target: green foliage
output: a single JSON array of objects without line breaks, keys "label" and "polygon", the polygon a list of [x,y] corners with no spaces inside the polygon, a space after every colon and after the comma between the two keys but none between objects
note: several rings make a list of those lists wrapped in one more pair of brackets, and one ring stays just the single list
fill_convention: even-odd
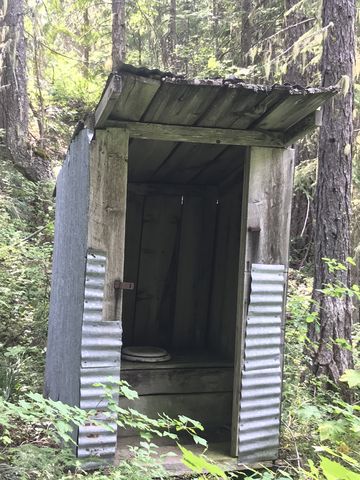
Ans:
[{"label": "green foliage", "polygon": [[355,387],[360,386],[360,372],[359,370],[349,369],[344,373],[340,379],[342,381],[348,383],[349,387],[351,388]]},{"label": "green foliage", "polygon": [[41,389],[43,364],[47,330],[48,299],[50,283],[49,277],[53,230],[53,215],[52,184],[35,184],[26,180],[0,157],[0,320],[0,394],[8,399],[30,389]]}]

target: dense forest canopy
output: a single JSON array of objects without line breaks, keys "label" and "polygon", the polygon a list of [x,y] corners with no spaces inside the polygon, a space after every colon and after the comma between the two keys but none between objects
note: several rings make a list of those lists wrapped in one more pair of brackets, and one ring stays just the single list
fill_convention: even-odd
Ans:
[{"label": "dense forest canopy", "polygon": [[[80,478],[84,473],[81,465],[74,466],[72,456],[58,450],[59,440],[67,441],[72,421],[86,424],[89,419],[85,413],[47,401],[41,396],[46,338],[54,220],[53,190],[56,176],[78,122],[88,124],[101,95],[108,75],[124,62],[170,72],[190,78],[233,77],[252,84],[337,85],[340,93],[324,106],[322,126],[318,131],[310,133],[295,146],[296,167],[291,225],[290,276],[285,352],[284,412],[282,422],[282,457],[287,465],[282,472],[253,474],[259,478],[360,479],[359,358],[359,331],[360,171],[359,145],[360,117],[359,63],[356,45],[360,29],[359,2],[352,0],[116,0],[109,2],[89,0],[0,0],[0,400],[0,478],[51,479]],[[134,453],[134,463],[123,463],[118,469],[86,475],[90,478],[146,479],[164,475],[152,446],[146,445]],[[202,467],[216,478],[227,478],[203,459]],[[122,422],[129,427],[134,420],[114,407]],[[155,425],[159,429],[179,428],[179,424],[169,421]],[[126,387],[121,386],[123,396],[137,396]],[[137,418],[136,428],[145,428]]]}]

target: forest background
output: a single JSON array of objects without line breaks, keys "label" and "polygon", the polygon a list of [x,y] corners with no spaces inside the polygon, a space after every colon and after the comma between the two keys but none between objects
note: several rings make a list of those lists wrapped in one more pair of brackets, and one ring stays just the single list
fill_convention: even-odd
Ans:
[{"label": "forest background", "polygon": [[[53,190],[56,176],[77,123],[86,120],[95,107],[114,63],[113,10],[118,8],[121,58],[128,63],[194,77],[238,77],[250,83],[288,83],[306,86],[324,84],[324,47],[332,36],[346,30],[350,20],[340,16],[337,23],[324,21],[324,5],[348,8],[355,6],[352,1],[288,0],[196,0],[137,0],[108,2],[91,0],[1,0],[0,98],[2,109],[0,119],[0,393],[3,404],[3,428],[0,432],[0,478],[68,478],[68,460],[49,438],[49,423],[42,418],[28,418],[24,412],[24,398],[42,408],[40,399],[25,397],[31,392],[42,392],[54,221]],[[358,320],[360,228],[360,162],[358,133],[360,126],[358,70],[342,71],[333,63],[341,98],[355,100],[351,130],[352,155],[344,152],[352,167],[352,180],[346,192],[339,188],[340,198],[351,198],[352,216],[351,228],[339,234],[338,255],[323,255],[317,250],[320,225],[316,190],[322,180],[318,176],[318,131],[310,135],[298,145],[291,234],[291,263],[286,350],[282,456],[289,466],[277,475],[312,478],[342,478],[343,472],[331,477],[314,447],[320,447],[336,465],[349,468],[346,478],[360,479],[360,424],[358,399],[360,330]],[[331,278],[320,298],[329,298],[342,305],[348,327],[354,317],[354,325],[349,334],[332,337],[334,351],[345,352],[335,375],[315,365],[314,354],[322,340],[314,333],[319,314],[317,293],[312,291],[314,273],[323,268]],[[107,478],[151,478],[151,462],[145,454],[149,466],[145,473],[108,473]],[[360,18],[354,9],[354,44],[360,33]],[[17,105],[11,105],[9,92],[15,83]],[[8,112],[14,108],[18,113],[10,128]],[[356,52],[352,44],[342,42],[343,52]],[[65,424],[75,412],[62,413]],[[272,472],[260,474],[272,479]],[[9,404],[18,406],[9,413]],[[10,428],[10,417],[17,430]]]}]

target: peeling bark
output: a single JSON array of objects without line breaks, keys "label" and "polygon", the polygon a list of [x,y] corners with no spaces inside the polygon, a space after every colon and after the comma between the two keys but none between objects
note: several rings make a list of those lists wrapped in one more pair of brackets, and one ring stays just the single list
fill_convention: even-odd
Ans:
[{"label": "peeling bark", "polygon": [[29,104],[27,90],[26,59],[26,48],[24,32],[24,0],[11,0],[7,2],[0,0],[0,9],[4,15],[0,20],[0,28],[4,45],[1,57],[0,96],[1,113],[0,118],[0,128],[4,129],[4,144],[15,167],[25,175],[29,180],[36,181],[48,179],[52,177],[49,160],[34,155],[28,145],[28,116]]},{"label": "peeling bark", "polygon": [[355,10],[354,0],[328,0],[323,2],[323,27],[330,27],[324,42],[322,61],[322,81],[324,86],[335,84],[345,75],[349,81],[349,89],[325,104],[323,111],[323,125],[320,130],[318,176],[316,195],[315,269],[313,298],[319,302],[319,328],[314,324],[310,325],[308,334],[311,341],[316,342],[316,347],[312,352],[313,370],[316,375],[325,374],[332,381],[339,385],[339,378],[344,371],[353,366],[352,352],[337,343],[337,339],[343,339],[351,345],[352,305],[350,297],[330,298],[318,292],[325,284],[340,282],[346,286],[350,286],[350,269],[333,273],[329,272],[322,259],[326,257],[345,263],[350,253],[350,225],[352,164],[351,145],[353,137],[353,90],[352,83],[355,52],[354,28]]},{"label": "peeling bark", "polygon": [[113,71],[117,71],[123,62],[125,62],[126,48],[126,39],[125,16],[125,0],[112,0],[112,67]]}]

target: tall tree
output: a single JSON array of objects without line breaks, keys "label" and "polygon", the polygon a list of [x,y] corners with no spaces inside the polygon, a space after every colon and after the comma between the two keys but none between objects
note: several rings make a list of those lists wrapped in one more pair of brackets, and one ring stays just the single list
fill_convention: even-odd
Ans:
[{"label": "tall tree", "polygon": [[29,106],[27,88],[26,57],[26,47],[24,31],[24,0],[0,0],[0,26],[3,48],[1,57],[2,61],[0,73],[0,104],[1,108],[0,127],[5,131],[5,143],[8,154],[15,166],[19,170],[29,179],[35,181],[48,178],[51,174],[48,160],[37,156],[29,149],[27,142],[28,138],[28,114]]},{"label": "tall tree", "polygon": [[323,86],[334,85],[342,79],[344,86],[342,92],[324,106],[323,115],[323,125],[320,131],[319,150],[318,177],[316,192],[315,272],[313,296],[319,303],[319,329],[312,323],[309,329],[309,337],[317,345],[313,354],[313,367],[315,374],[326,374],[332,382],[338,383],[340,375],[347,369],[353,367],[352,352],[342,346],[343,339],[350,345],[352,322],[351,314],[352,306],[350,297],[331,298],[318,292],[327,284],[339,282],[349,287],[350,282],[350,269],[332,271],[324,263],[323,258],[335,259],[345,264],[350,252],[350,219],[351,201],[352,155],[351,147],[353,136],[353,90],[352,83],[355,52],[354,26],[355,12],[355,0],[324,0],[322,8],[323,27],[327,28],[328,32],[324,39],[321,68]]},{"label": "tall tree", "polygon": [[114,72],[120,67],[121,63],[125,61],[126,49],[126,42],[125,13],[125,0],[112,0],[112,68]]},{"label": "tall tree", "polygon": [[177,27],[176,23],[177,9],[177,5],[176,0],[170,0],[169,21],[169,25],[168,46],[169,52],[170,68],[177,70],[176,52],[177,40]]},{"label": "tall tree", "polygon": [[250,42],[254,41],[252,28],[253,28],[251,19],[252,5],[252,0],[241,0],[241,13],[240,52],[240,67],[248,67],[250,60],[250,50],[252,43]]}]

